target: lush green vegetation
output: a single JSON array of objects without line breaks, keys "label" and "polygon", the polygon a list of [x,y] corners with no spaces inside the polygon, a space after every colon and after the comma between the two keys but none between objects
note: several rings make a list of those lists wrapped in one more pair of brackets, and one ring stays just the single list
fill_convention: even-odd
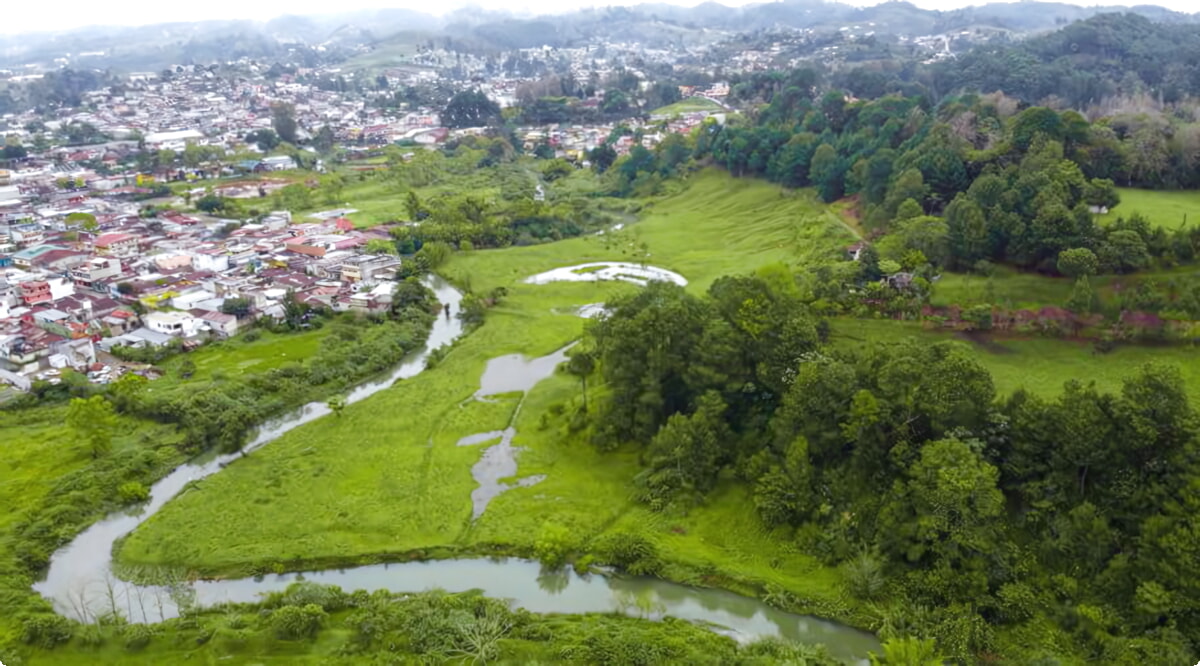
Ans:
[{"label": "lush green vegetation", "polygon": [[1170,191],[1123,188],[1118,188],[1121,204],[1109,216],[1100,218],[1103,222],[1113,217],[1138,215],[1146,219],[1150,224],[1170,231],[1193,225],[1200,221],[1200,191]]},{"label": "lush green vegetation", "polygon": [[1049,659],[1168,663],[1195,661],[1197,651],[1196,584],[1194,487],[1200,432],[1180,371],[1162,364],[1146,364],[1110,393],[1073,380],[1055,400],[1021,392],[998,400],[991,374],[960,346],[925,342],[833,349],[821,345],[821,330],[794,284],[769,271],[756,278],[721,278],[700,299],[663,282],[609,304],[610,314],[589,331],[606,397],[580,430],[601,448],[638,446],[643,469],[631,479],[637,499],[666,516],[700,511],[724,478],[742,481],[763,523],[781,530],[803,550],[847,571],[847,586],[858,601],[883,600],[876,620],[886,627],[901,621],[911,634],[936,639],[940,650],[962,664],[994,651],[1020,662]]},{"label": "lush green vegetation", "polygon": [[37,650],[27,663],[84,664],[151,664],[219,661],[223,663],[287,664],[435,663],[524,663],[731,664],[748,666],[793,661],[822,666],[839,664],[819,648],[766,639],[743,645],[688,622],[668,620],[661,622],[599,614],[570,616],[538,615],[510,607],[506,602],[470,594],[449,594],[437,591],[408,594],[344,592],[335,587],[298,583],[256,605],[231,605],[188,612],[184,617],[156,625],[92,625],[75,633],[71,649]]},{"label": "lush green vegetation", "polygon": [[1120,389],[1122,381],[1146,364],[1154,361],[1171,364],[1178,368],[1194,402],[1200,399],[1200,366],[1195,348],[1173,346],[1121,346],[1103,355],[1098,354],[1092,343],[1026,335],[965,334],[925,328],[918,322],[857,319],[837,319],[832,324],[831,343],[849,349],[872,343],[900,342],[910,338],[927,343],[957,340],[991,375],[999,395],[1009,395],[1021,389],[1049,399],[1061,394],[1066,379],[1094,382],[1100,391],[1113,392]]},{"label": "lush green vegetation", "polygon": [[106,455],[95,459],[91,444],[67,424],[70,410],[67,405],[49,405],[0,411],[0,430],[6,435],[0,449],[0,504],[6,508],[0,520],[0,594],[5,610],[0,619],[0,649],[18,643],[23,631],[23,621],[30,614],[49,614],[48,604],[30,590],[36,575],[55,548],[108,511],[143,499],[140,495],[152,481],[182,461],[182,438],[173,427],[122,415],[113,422],[108,434]]}]

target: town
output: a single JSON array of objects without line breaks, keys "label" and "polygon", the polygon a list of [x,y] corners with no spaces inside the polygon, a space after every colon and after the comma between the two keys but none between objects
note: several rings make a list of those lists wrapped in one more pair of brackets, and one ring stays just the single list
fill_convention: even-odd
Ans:
[{"label": "town", "polygon": [[[182,349],[235,335],[258,319],[281,320],[284,298],[336,312],[376,313],[386,309],[403,257],[370,252],[371,241],[390,241],[389,224],[362,230],[345,217],[354,209],[336,209],[294,217],[290,210],[253,210],[254,216],[231,219],[202,209],[205,195],[247,200],[253,205],[303,173],[320,174],[337,168],[333,161],[376,154],[388,145],[412,146],[411,150],[434,149],[449,140],[483,131],[483,127],[448,128],[440,122],[438,106],[403,103],[398,109],[371,105],[365,95],[344,93],[323,84],[340,72],[300,68],[283,74],[243,62],[228,65],[240,74],[217,76],[213,68],[180,66],[157,74],[134,74],[84,94],[80,107],[51,119],[34,109],[2,117],[6,146],[0,172],[0,378],[17,390],[29,390],[36,381],[58,382],[66,367],[86,375],[94,383],[107,383],[129,369],[150,374],[149,365],[123,362],[129,349],[175,346]],[[579,166],[619,125],[633,129],[611,143],[619,156],[637,143],[650,148],[668,133],[688,132],[710,115],[723,121],[728,85],[719,82],[706,86],[682,86],[666,100],[695,99],[697,109],[669,115],[609,116],[600,121],[524,126],[513,138],[526,150],[544,146]],[[500,76],[482,83],[473,71],[474,82],[454,82],[459,90],[473,85],[506,107],[538,80]],[[405,66],[380,72],[377,85],[398,90],[437,83],[436,69]],[[596,112],[605,96],[601,89],[579,107]],[[433,62],[453,57],[430,49],[414,62]],[[621,69],[636,91],[649,85],[636,73]],[[612,69],[592,71],[592,82],[615,75]],[[395,224],[409,223],[397,204]],[[276,171],[291,178],[270,179]]]}]

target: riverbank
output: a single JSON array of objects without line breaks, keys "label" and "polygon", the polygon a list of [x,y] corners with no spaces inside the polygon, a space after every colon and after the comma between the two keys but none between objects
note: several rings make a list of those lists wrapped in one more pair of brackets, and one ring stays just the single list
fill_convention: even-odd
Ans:
[{"label": "riverbank", "polygon": [[[841,592],[840,575],[759,528],[746,497],[733,485],[713,503],[713,512],[670,521],[628,500],[627,483],[637,469],[636,453],[601,454],[584,441],[561,438],[581,397],[577,380],[560,372],[530,389],[515,423],[521,477],[545,475],[545,480],[528,488],[512,488],[494,499],[478,520],[471,519],[471,469],[482,454],[480,448],[456,446],[463,437],[508,427],[519,398],[507,393],[482,402],[473,399],[488,360],[516,352],[535,358],[581,335],[585,320],[573,315],[529,311],[519,291],[475,334],[462,339],[433,369],[363,403],[347,408],[342,417],[318,421],[286,435],[249,458],[196,485],[148,521],[121,546],[119,569],[152,580],[155,569],[185,565],[188,577],[232,579],[292,571],[340,569],[386,562],[508,555],[533,558],[547,521],[569,529],[573,559],[583,564],[601,554],[594,548],[608,534],[635,534],[655,544],[661,559],[658,578],[694,586],[726,589],[755,598],[767,598],[779,608],[869,628],[874,620]],[[541,300],[594,302],[605,285],[554,284],[527,288]],[[245,503],[276,516],[274,505],[286,503],[298,522],[266,524],[244,510]],[[312,478],[340,479],[336,489],[310,485]],[[327,527],[344,515],[337,530]]]}]

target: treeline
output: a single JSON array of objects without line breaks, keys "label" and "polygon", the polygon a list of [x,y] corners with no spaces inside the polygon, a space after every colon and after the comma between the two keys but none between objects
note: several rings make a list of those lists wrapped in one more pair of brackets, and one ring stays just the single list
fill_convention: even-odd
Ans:
[{"label": "treeline", "polygon": [[[890,96],[868,101],[853,100],[835,90],[813,98],[815,76],[804,70],[792,73],[750,125],[706,123],[696,135],[689,158],[710,160],[738,176],[759,176],[790,187],[814,186],[826,202],[854,196],[864,226],[875,235],[887,234],[898,237],[880,247],[895,250],[887,259],[902,261],[908,250],[920,250],[933,265],[967,270],[983,260],[1055,273],[1060,252],[1081,247],[1097,254],[1099,272],[1126,272],[1155,265],[1170,266],[1195,260],[1200,237],[1193,227],[1167,231],[1132,218],[1100,226],[1094,215],[1119,206],[1116,184],[1155,188],[1200,186],[1200,164],[1192,145],[1200,146],[1200,124],[1179,122],[1163,127],[1160,117],[1118,116],[1091,123],[1078,113],[1033,106],[1020,111],[1017,101],[1001,95],[963,95],[930,109],[921,98]],[[617,167],[628,169],[633,155]]]},{"label": "treeline", "polygon": [[976,663],[999,655],[1017,662],[1194,663],[1200,653],[1200,576],[1196,484],[1200,478],[1200,426],[1177,369],[1148,365],[1112,394],[1072,381],[1058,398],[1048,399],[1022,392],[1001,398],[988,373],[958,344],[875,344],[853,350],[826,344],[827,333],[784,267],[770,267],[754,277],[722,277],[700,298],[663,282],[609,303],[609,314],[590,327],[590,355],[604,383],[600,403],[587,425],[594,443],[605,448],[638,448],[645,467],[634,480],[637,497],[655,510],[678,513],[702,504],[723,483],[747,486],[763,526],[831,565],[842,566],[849,591],[872,612],[884,632],[936,640],[939,655],[960,663]]},{"label": "treeline", "polygon": [[1108,98],[1144,91],[1170,104],[1194,95],[1200,87],[1200,33],[1192,23],[1156,23],[1140,15],[1110,13],[1077,22],[1052,33],[1014,43],[979,47],[931,67],[928,84],[935,93],[944,94],[962,90],[1001,91],[1031,104],[1054,98],[1074,108],[1085,108]]}]

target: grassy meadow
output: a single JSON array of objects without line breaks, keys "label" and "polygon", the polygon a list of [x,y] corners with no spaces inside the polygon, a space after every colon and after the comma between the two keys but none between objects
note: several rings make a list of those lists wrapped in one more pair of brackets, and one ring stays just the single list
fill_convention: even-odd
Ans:
[{"label": "grassy meadow", "polygon": [[724,110],[719,104],[707,98],[701,97],[689,97],[669,105],[661,107],[651,111],[651,115],[660,116],[671,116],[689,113],[702,112],[720,112]]},{"label": "grassy meadow", "polygon": [[638,467],[634,451],[600,454],[581,437],[568,432],[566,422],[582,400],[579,381],[560,372],[530,391],[517,419],[520,475],[546,474],[544,482],[500,494],[478,521],[471,521],[472,467],[487,446],[456,447],[463,436],[506,427],[521,396],[511,394],[489,404],[471,399],[488,359],[507,354],[545,355],[581,336],[586,321],[567,313],[575,306],[602,301],[636,288],[622,283],[523,284],[522,279],[536,272],[590,260],[636,260],[648,251],[647,262],[683,273],[699,291],[721,275],[749,271],[767,263],[822,258],[838,251],[853,236],[825,215],[806,192],[782,194],[775,186],[707,172],[697,175],[687,190],[652,203],[641,222],[621,231],[549,244],[456,255],[443,272],[479,292],[503,285],[510,293],[503,305],[490,312],[483,329],[464,338],[436,367],[346,410],[340,418],[326,418],[296,430],[181,495],[126,540],[118,556],[125,565],[183,565],[205,575],[247,575],[274,570],[401,557],[486,552],[531,553],[539,531],[547,521],[567,526],[582,550],[595,537],[615,529],[639,532],[659,544],[668,561],[668,577],[750,591],[772,584],[791,590],[829,615],[848,613],[839,588],[840,576],[760,527],[742,490],[731,485],[717,494],[709,510],[670,520],[630,502],[628,484]]},{"label": "grassy meadow", "polygon": [[767,264],[782,262],[793,266],[836,258],[845,246],[855,241],[853,234],[828,213],[809,190],[790,191],[760,180],[734,178],[716,170],[705,170],[693,176],[684,191],[647,202],[640,221],[618,231],[545,244],[455,255],[443,271],[447,276],[478,291],[516,284],[526,277],[553,268],[592,261],[642,262],[677,272],[689,279],[689,288],[702,291],[721,275],[745,273]]},{"label": "grassy meadow", "polygon": [[1143,346],[1121,346],[1106,354],[1096,354],[1091,343],[1040,337],[1006,337],[989,340],[987,345],[976,344],[950,331],[924,329],[920,323],[885,320],[837,319],[832,324],[832,339],[836,345],[857,345],[869,342],[897,342],[909,338],[931,342],[956,340],[974,352],[975,358],[991,373],[998,394],[1005,395],[1021,389],[1049,397],[1059,394],[1065,382],[1071,379],[1094,383],[1102,391],[1119,392],[1123,379],[1136,373],[1140,367],[1149,362],[1160,362],[1178,367],[1189,388],[1192,401],[1200,407],[1200,349],[1178,346],[1151,347]]},{"label": "grassy meadow", "polygon": [[1130,216],[1135,213],[1142,215],[1153,225],[1169,230],[1175,230],[1186,224],[1194,226],[1200,223],[1200,191],[1160,191],[1126,188],[1118,188],[1121,202],[1106,215],[1099,218],[1102,222]]}]

